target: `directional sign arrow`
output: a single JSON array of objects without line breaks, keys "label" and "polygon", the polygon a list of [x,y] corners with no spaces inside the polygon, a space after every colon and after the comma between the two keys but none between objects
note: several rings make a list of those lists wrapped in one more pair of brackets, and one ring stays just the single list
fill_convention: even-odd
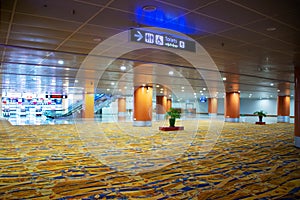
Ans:
[{"label": "directional sign arrow", "polygon": [[140,31],[137,31],[137,34],[133,34],[135,35],[133,36],[137,38],[137,41],[140,41],[143,37],[143,36]]}]

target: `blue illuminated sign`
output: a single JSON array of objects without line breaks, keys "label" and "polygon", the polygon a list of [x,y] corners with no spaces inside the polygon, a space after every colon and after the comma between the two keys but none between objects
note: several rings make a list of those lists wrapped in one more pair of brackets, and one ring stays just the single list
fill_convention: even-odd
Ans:
[{"label": "blue illuminated sign", "polygon": [[130,32],[130,41],[139,42],[154,45],[160,46],[164,46],[170,48],[178,49],[183,50],[194,52],[196,51],[196,46],[194,41],[183,39],[178,36],[162,33],[157,33],[149,31],[146,31],[138,29],[132,29]]},{"label": "blue illuminated sign", "polygon": [[197,34],[201,32],[195,28],[195,25],[193,21],[187,19],[186,15],[183,14],[185,13],[174,12],[174,10],[167,9],[158,8],[154,11],[151,12],[143,10],[143,7],[139,6],[138,5],[135,9],[135,15],[136,19],[135,19],[138,24],[153,27],[157,27],[174,30],[185,34]]}]

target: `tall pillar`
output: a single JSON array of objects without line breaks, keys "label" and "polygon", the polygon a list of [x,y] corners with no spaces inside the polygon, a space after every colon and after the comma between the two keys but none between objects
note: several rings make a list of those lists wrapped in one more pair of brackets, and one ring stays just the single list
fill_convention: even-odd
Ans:
[{"label": "tall pillar", "polygon": [[295,146],[299,148],[300,148],[300,66],[295,66],[295,70],[294,74],[295,80],[295,90],[294,101],[295,103],[294,110],[295,108],[294,113],[295,117],[294,124],[294,138]]},{"label": "tall pillar", "polygon": [[163,120],[165,119],[165,115],[167,110],[167,97],[165,96],[156,96],[156,116],[157,120]]},{"label": "tall pillar", "polygon": [[282,122],[289,123],[290,121],[290,96],[278,96],[277,105],[277,122]]},{"label": "tall pillar", "polygon": [[133,118],[134,116],[133,126],[152,126],[152,87],[138,87],[134,92],[134,109]]},{"label": "tall pillar", "polygon": [[217,98],[213,97],[215,98],[208,98],[208,115],[211,116],[216,116],[217,114],[218,107],[216,106],[218,106],[217,103]]},{"label": "tall pillar", "polygon": [[239,122],[240,114],[240,97],[239,93],[235,92],[226,92],[225,107],[225,121],[228,122]]},{"label": "tall pillar", "polygon": [[94,118],[94,81],[86,81],[85,87],[85,91],[84,95],[82,111],[82,118]]},{"label": "tall pillar", "polygon": [[120,97],[122,98],[118,98],[118,119],[121,120],[125,120],[126,118],[126,98],[124,97]]},{"label": "tall pillar", "polygon": [[171,99],[167,99],[167,102],[166,111],[169,111],[172,106],[172,100]]},{"label": "tall pillar", "polygon": [[0,93],[0,118],[3,117],[2,108],[2,93]]}]

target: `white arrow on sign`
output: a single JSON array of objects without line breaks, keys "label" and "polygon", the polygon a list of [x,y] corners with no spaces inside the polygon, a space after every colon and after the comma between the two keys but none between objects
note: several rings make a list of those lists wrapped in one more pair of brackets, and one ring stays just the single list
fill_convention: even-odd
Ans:
[{"label": "white arrow on sign", "polygon": [[140,31],[137,31],[137,34],[133,34],[135,35],[133,36],[137,38],[137,41],[140,41],[143,37],[143,36]]}]

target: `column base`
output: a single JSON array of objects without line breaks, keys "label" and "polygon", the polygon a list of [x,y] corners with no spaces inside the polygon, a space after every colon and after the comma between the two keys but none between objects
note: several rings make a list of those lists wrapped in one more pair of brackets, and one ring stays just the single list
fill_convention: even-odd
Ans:
[{"label": "column base", "polygon": [[280,123],[289,123],[290,121],[290,117],[288,116],[277,116],[277,122]]},{"label": "column base", "polygon": [[151,127],[152,125],[152,121],[133,121],[133,126],[140,127]]},{"label": "column base", "polygon": [[128,112],[118,112],[118,116],[123,117],[125,117],[127,113]]},{"label": "column base", "polygon": [[294,139],[294,143],[297,148],[300,148],[300,136],[295,136]]},{"label": "column base", "polygon": [[225,122],[233,122],[238,123],[240,118],[225,118]]},{"label": "column base", "polygon": [[156,119],[159,120],[165,120],[166,119],[166,115],[164,114],[156,114]]},{"label": "column base", "polygon": [[118,121],[126,121],[126,117],[124,116],[118,116]]}]

